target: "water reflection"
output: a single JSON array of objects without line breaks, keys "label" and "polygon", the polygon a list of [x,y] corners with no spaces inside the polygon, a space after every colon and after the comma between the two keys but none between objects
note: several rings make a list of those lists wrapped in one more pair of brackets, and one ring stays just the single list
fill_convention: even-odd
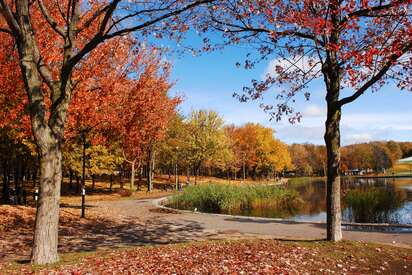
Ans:
[{"label": "water reflection", "polygon": [[401,218],[397,212],[397,211],[404,203],[406,199],[406,192],[403,190],[395,190],[394,186],[390,185],[381,188],[373,187],[367,188],[353,189],[348,191],[344,198],[344,202],[347,206],[343,212],[343,219],[347,221],[362,223],[397,223]]},{"label": "water reflection", "polygon": [[[372,223],[412,224],[412,179],[369,179],[343,178],[341,183],[342,195],[342,215],[343,221],[349,222]],[[288,219],[297,220],[325,221],[326,195],[326,186],[324,180],[317,180],[309,179],[305,181],[294,182],[292,179],[287,187],[295,189],[300,193],[305,202],[300,210],[298,215],[292,212]]]}]

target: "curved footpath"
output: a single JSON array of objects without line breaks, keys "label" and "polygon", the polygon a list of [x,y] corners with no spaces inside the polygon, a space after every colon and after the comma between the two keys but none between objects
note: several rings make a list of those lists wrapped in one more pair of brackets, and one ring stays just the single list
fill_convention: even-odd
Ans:
[{"label": "curved footpath", "polygon": [[[145,230],[139,234],[146,234],[141,237],[145,237],[146,243],[168,243],[181,242],[195,240],[218,239],[231,239],[250,238],[254,237],[261,238],[269,238],[295,240],[320,240],[325,239],[325,224],[321,223],[313,223],[295,222],[272,219],[234,216],[214,214],[196,213],[188,211],[178,211],[163,207],[159,204],[162,199],[147,199],[143,200],[125,200],[105,202],[97,202],[93,204],[109,214],[117,215],[130,219],[136,218],[143,222]],[[401,233],[367,232],[352,230],[343,230],[343,239],[395,245],[412,248],[412,233]],[[128,232],[131,234],[137,234],[133,232]]]}]

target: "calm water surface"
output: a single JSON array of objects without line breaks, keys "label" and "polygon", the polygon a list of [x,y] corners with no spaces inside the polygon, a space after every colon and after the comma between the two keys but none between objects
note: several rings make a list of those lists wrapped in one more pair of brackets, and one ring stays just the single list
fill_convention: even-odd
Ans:
[{"label": "calm water surface", "polygon": [[[342,203],[342,215],[343,221],[349,222],[368,223],[412,224],[412,178],[392,179],[373,179],[343,178],[341,183]],[[317,179],[309,179],[305,180],[299,179],[299,182],[290,181],[287,188],[294,189],[298,191],[304,201],[298,209],[288,209],[280,211],[271,209],[259,209],[247,210],[236,214],[255,216],[277,218],[283,218],[298,221],[326,221],[325,204],[326,194],[325,181]]]}]

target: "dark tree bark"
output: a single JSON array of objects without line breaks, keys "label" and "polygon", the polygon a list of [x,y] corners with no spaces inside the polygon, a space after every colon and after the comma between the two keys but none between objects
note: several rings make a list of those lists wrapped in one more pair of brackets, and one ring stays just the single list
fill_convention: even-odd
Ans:
[{"label": "dark tree bark", "polygon": [[110,178],[110,184],[109,191],[112,192],[113,180],[113,176],[111,173]]}]

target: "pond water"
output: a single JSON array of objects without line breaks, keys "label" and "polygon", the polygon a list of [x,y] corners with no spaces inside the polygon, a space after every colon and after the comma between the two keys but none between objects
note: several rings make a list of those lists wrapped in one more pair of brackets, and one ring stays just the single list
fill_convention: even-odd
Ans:
[{"label": "pond water", "polygon": [[[391,179],[377,178],[373,179],[349,178],[342,178],[341,186],[342,204],[342,218],[344,222],[371,223],[412,224],[412,178],[403,178]],[[284,209],[281,211],[273,209],[254,209],[244,210],[240,213],[231,213],[243,215],[276,218],[282,218],[297,221],[326,221],[326,186],[324,180],[314,179],[306,179],[290,180],[287,187],[296,190],[302,198],[303,202],[299,208],[295,209]]]}]

